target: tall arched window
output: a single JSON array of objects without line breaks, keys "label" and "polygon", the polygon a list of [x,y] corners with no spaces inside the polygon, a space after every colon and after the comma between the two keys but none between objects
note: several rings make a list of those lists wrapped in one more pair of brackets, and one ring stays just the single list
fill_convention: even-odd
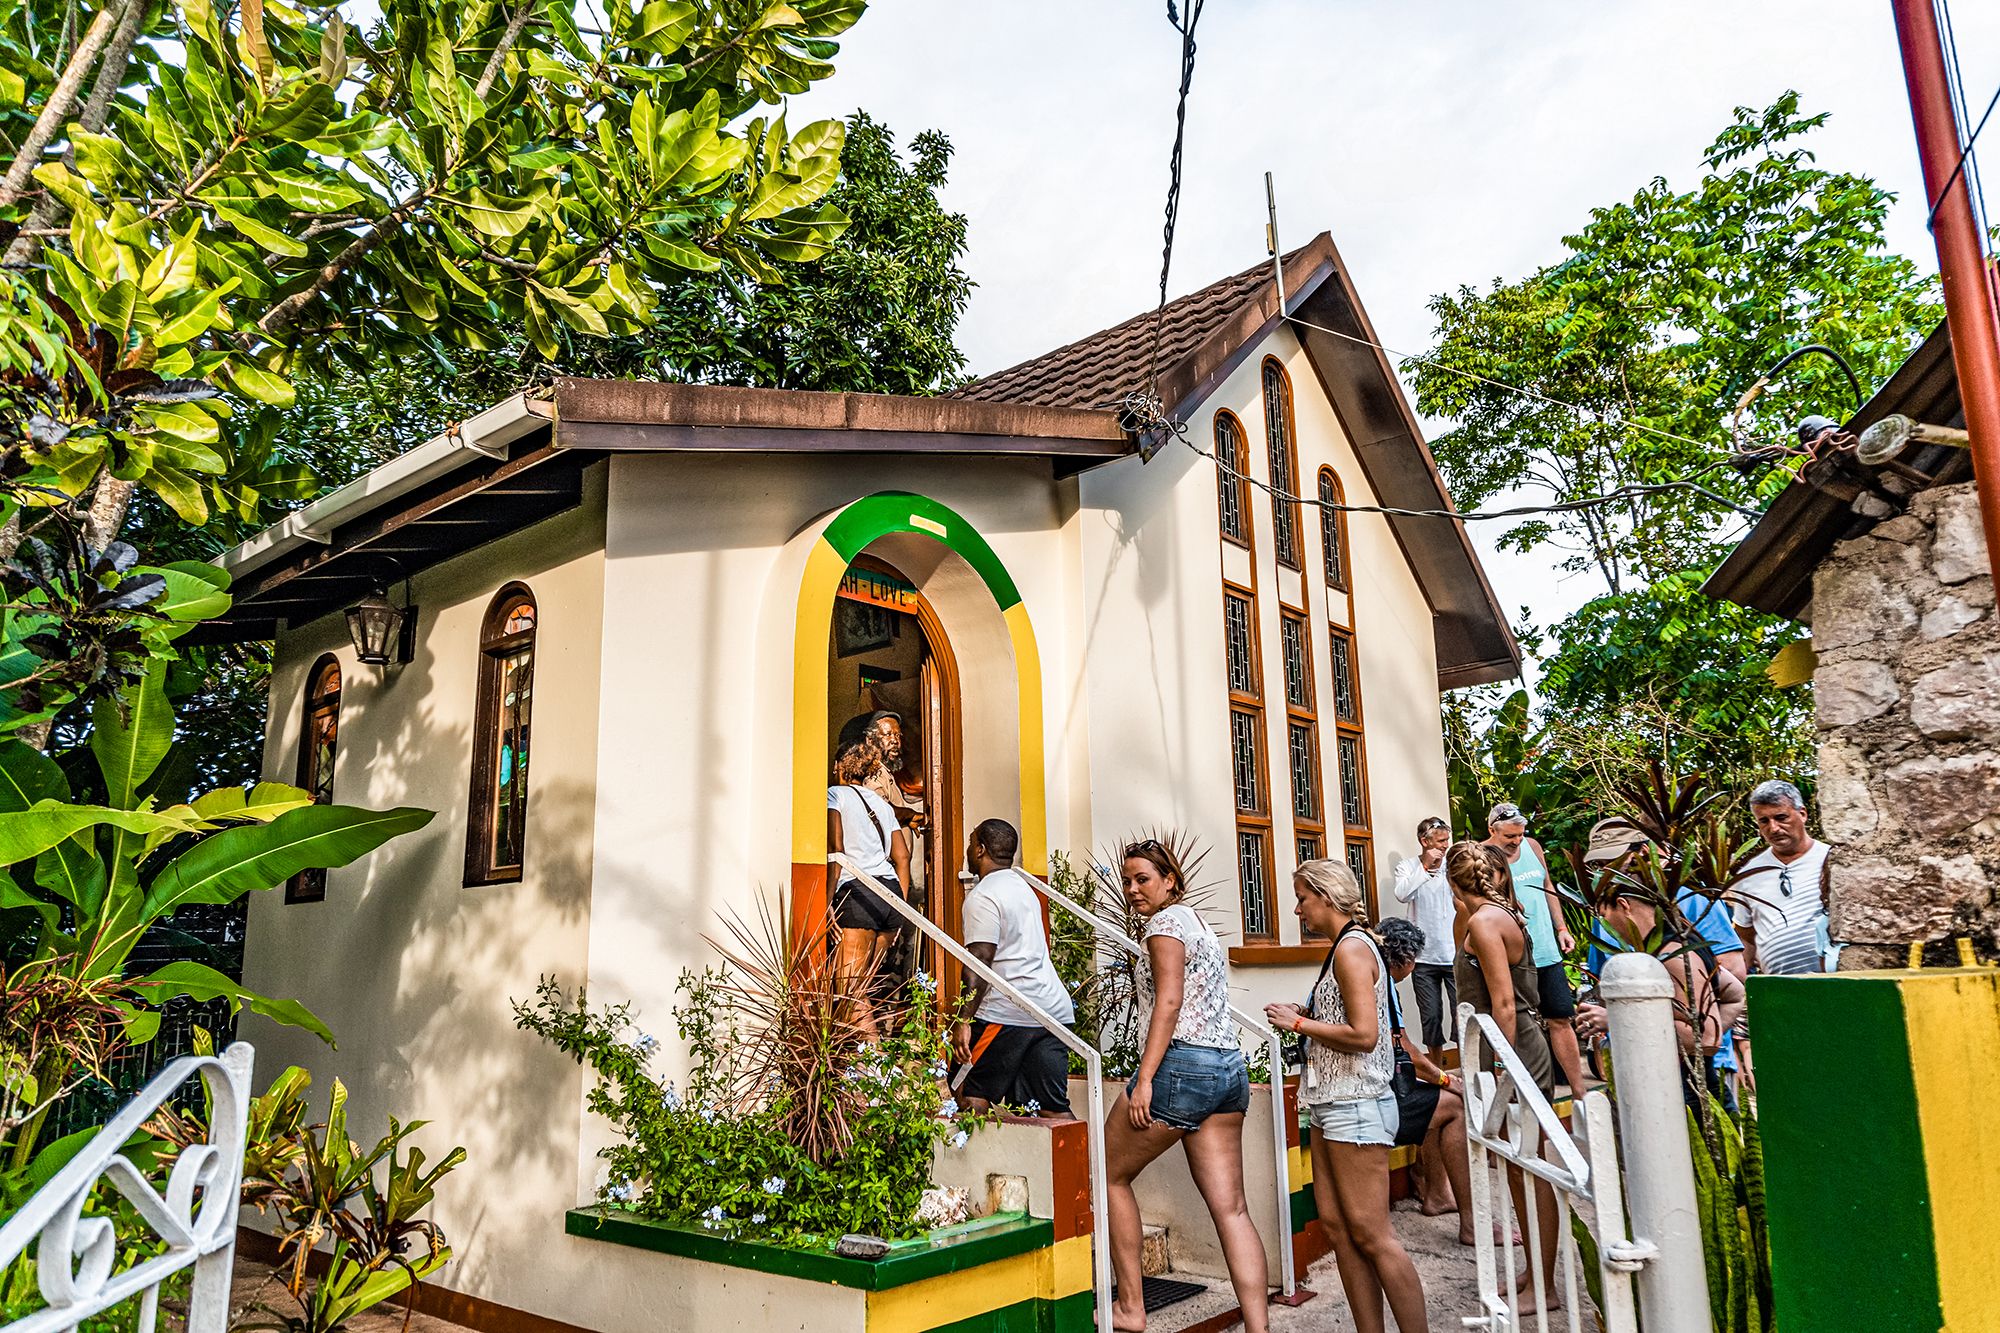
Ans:
[{"label": "tall arched window", "polygon": [[[1276,359],[1266,358],[1262,370],[1264,407],[1271,486],[1285,495],[1298,496],[1299,488],[1290,391],[1287,377]],[[1282,499],[1273,493],[1273,547],[1279,563],[1296,570],[1301,568],[1297,502]]]},{"label": "tall arched window", "polygon": [[[317,659],[306,680],[296,784],[320,804],[331,803],[338,736],[341,672],[337,659],[330,653]],[[284,901],[288,903],[317,902],[325,898],[326,868],[317,866],[300,872],[286,884]]]},{"label": "tall arched window", "polygon": [[1250,486],[1247,476],[1249,469],[1249,449],[1240,421],[1231,413],[1218,411],[1214,419],[1214,455],[1237,475],[1217,467],[1220,532],[1226,540],[1246,546],[1251,544]]},{"label": "tall arched window", "polygon": [[1350,590],[1350,562],[1346,512],[1324,506],[1345,503],[1344,490],[1337,476],[1330,467],[1321,467],[1318,476],[1318,495],[1322,503],[1320,513],[1325,571],[1328,584],[1337,591]]},{"label": "tall arched window", "polygon": [[465,880],[469,884],[508,882],[521,878],[525,844],[530,769],[532,692],[537,612],[533,594],[522,584],[509,584],[492,601],[482,628]]}]

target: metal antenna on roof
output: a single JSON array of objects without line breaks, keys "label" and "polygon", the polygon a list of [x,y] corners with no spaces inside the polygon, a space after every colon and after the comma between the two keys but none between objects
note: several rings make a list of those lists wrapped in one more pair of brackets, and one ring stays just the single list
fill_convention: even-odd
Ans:
[{"label": "metal antenna on roof", "polygon": [[1266,188],[1268,219],[1266,232],[1267,246],[1271,258],[1280,318],[1288,317],[1286,292],[1283,278],[1282,255],[1279,239],[1277,210],[1275,200],[1273,173],[1267,171],[1264,176]]}]

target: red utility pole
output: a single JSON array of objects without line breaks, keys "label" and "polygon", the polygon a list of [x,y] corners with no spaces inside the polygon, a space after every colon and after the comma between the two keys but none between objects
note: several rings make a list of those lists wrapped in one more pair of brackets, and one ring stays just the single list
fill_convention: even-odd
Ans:
[{"label": "red utility pole", "polygon": [[1971,449],[1990,564],[1996,586],[2000,588],[2000,326],[1982,237],[1975,221],[1966,174],[1960,167],[1964,146],[1948,89],[1945,58],[1932,0],[1892,0],[1925,183],[1927,205],[1936,204],[1931,226],[1937,250],[1956,372]]}]

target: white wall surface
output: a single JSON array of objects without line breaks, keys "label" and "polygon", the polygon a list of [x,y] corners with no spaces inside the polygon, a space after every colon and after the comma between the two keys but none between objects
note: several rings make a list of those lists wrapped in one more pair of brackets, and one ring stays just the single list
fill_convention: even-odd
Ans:
[{"label": "white wall surface", "polygon": [[[1204,912],[1228,945],[1242,943],[1222,618],[1222,581],[1252,588],[1256,594],[1272,827],[1273,905],[1279,944],[1300,943],[1289,886],[1296,832],[1290,791],[1280,629],[1281,604],[1308,612],[1313,652],[1327,856],[1342,855],[1328,621],[1353,628],[1362,697],[1378,898],[1383,911],[1408,915],[1390,891],[1394,863],[1413,849],[1416,822],[1448,810],[1431,610],[1385,517],[1353,513],[1348,519],[1351,597],[1326,586],[1318,510],[1306,507],[1300,514],[1301,572],[1279,566],[1272,543],[1272,499],[1254,488],[1249,499],[1254,548],[1248,552],[1219,537],[1215,465],[1182,446],[1171,445],[1149,463],[1124,460],[1082,476],[1075,528],[1081,569],[1080,643],[1072,650],[1086,716],[1068,734],[1088,750],[1089,802],[1077,801],[1072,823],[1090,827],[1092,851],[1143,827],[1169,826],[1192,832],[1210,851],[1197,883],[1208,885]],[[1379,503],[1300,343],[1284,329],[1273,332],[1188,417],[1188,437],[1209,448],[1218,411],[1234,411],[1246,432],[1252,477],[1270,481],[1262,389],[1262,359],[1275,356],[1291,378],[1300,491],[1312,497],[1321,465],[1333,466],[1351,503]],[[1236,967],[1239,1001],[1293,998],[1300,970]]]},{"label": "white wall surface", "polygon": [[[545,1262],[554,1248],[580,1246],[561,1237],[562,1211],[592,1186],[580,1178],[577,1151],[584,1076],[572,1061],[514,1027],[509,1001],[531,996],[538,974],[582,975],[587,937],[596,762],[602,591],[603,470],[588,473],[583,507],[445,563],[413,580],[421,623],[414,662],[397,668],[358,666],[340,614],[289,631],[277,642],[265,767],[271,778],[294,779],[304,676],[323,651],[339,656],[343,677],[334,800],[367,807],[418,806],[438,812],[429,826],[329,875],[325,902],[286,905],[280,889],[253,897],[243,979],[255,990],[297,997],[332,1027],[340,1047],[246,1016],[242,1034],[256,1045],[259,1088],[289,1062],[311,1069],[320,1107],[335,1076],[347,1082],[353,1137],[372,1143],[392,1116],[433,1121],[417,1138],[433,1161],[455,1144],[468,1149],[469,1162],[441,1183],[433,1213],[458,1255],[441,1279],[449,1286],[561,1318],[571,1307],[570,1279]],[[463,873],[479,630],[493,592],[517,577],[537,596],[538,618],[529,829],[521,882],[467,888]]]}]

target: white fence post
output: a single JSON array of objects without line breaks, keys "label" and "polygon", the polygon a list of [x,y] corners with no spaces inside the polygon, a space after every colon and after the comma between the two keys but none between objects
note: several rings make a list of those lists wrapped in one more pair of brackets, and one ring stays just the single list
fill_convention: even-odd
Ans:
[{"label": "white fence post", "polygon": [[1663,964],[1652,955],[1627,951],[1611,958],[1600,975],[1600,991],[1606,1003],[1620,1141],[1624,1149],[1625,1181],[1632,1237],[1657,1251],[1635,1274],[1646,1333],[1711,1333],[1705,1265],[1681,1081],[1681,1063],[1673,1016],[1675,987]]}]

